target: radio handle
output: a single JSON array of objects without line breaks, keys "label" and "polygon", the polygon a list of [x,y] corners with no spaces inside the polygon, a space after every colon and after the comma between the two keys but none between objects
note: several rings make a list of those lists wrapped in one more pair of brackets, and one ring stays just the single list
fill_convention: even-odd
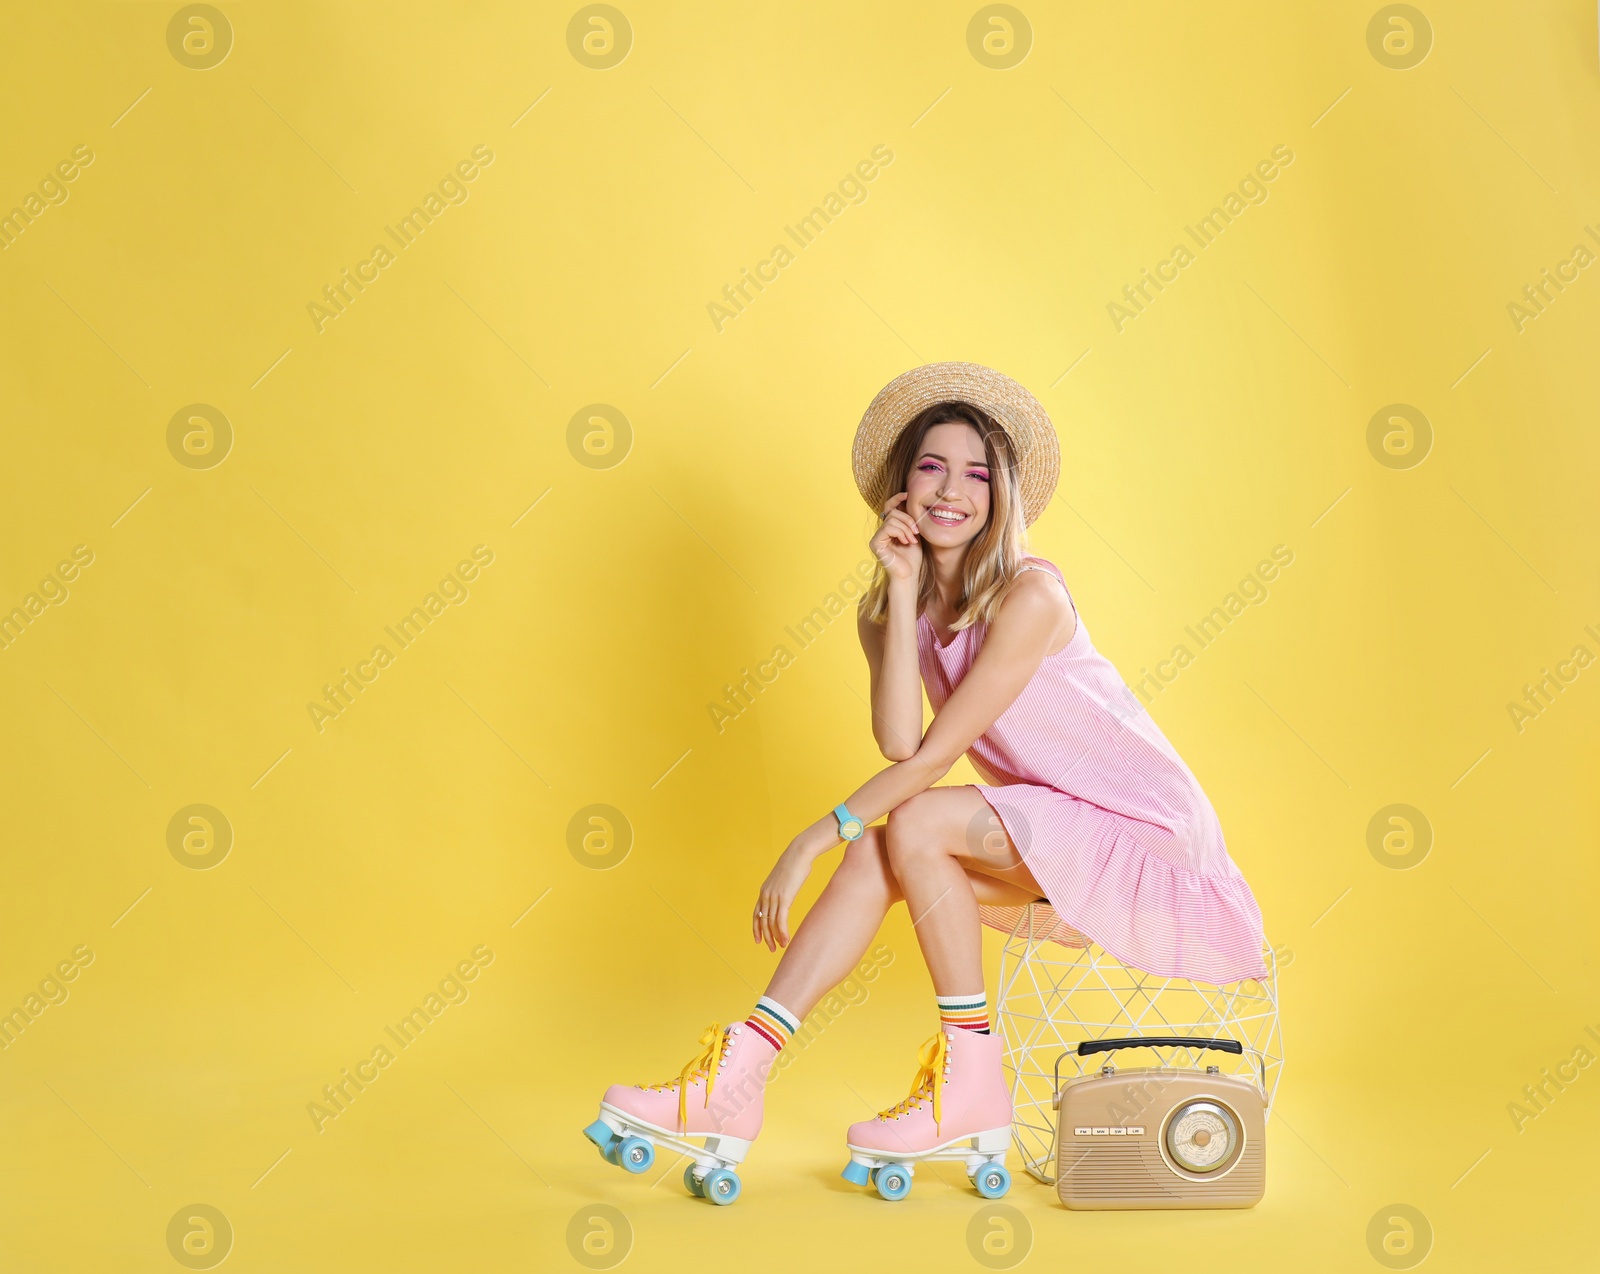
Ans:
[{"label": "radio handle", "polygon": [[1235,1054],[1243,1054],[1243,1045],[1232,1039],[1208,1039],[1201,1037],[1162,1036],[1136,1036],[1123,1039],[1103,1039],[1080,1041],[1076,1050],[1079,1057],[1126,1048],[1157,1046],[1179,1046],[1218,1050]]},{"label": "radio handle", "polygon": [[1189,1047],[1203,1049],[1213,1049],[1240,1055],[1245,1051],[1239,1042],[1231,1039],[1209,1039],[1202,1037],[1160,1036],[1118,1038],[1080,1041],[1076,1048],[1059,1054],[1054,1067],[1052,1102],[1052,1109],[1059,1109],[1060,1097],[1060,1065],[1065,1058],[1074,1054],[1084,1056],[1126,1048],[1149,1047]]}]

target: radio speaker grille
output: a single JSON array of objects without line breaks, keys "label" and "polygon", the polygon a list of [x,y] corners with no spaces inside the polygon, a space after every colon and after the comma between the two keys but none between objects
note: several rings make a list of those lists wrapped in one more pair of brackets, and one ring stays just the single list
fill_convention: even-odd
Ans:
[{"label": "radio speaker grille", "polygon": [[[1170,1199],[1193,1197],[1194,1186],[1170,1170],[1153,1140],[1134,1140],[1089,1146],[1062,1164],[1059,1186],[1063,1199],[1083,1200],[1114,1199]],[[1204,1187],[1205,1196],[1213,1205],[1258,1198],[1264,1169],[1262,1145],[1258,1142],[1247,1144],[1237,1164],[1222,1179]]]}]

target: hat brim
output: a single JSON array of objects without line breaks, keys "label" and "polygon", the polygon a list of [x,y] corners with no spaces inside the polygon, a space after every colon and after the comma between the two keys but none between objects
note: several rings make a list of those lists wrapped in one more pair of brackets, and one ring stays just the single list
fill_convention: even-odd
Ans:
[{"label": "hat brim", "polygon": [[1022,384],[989,367],[964,361],[926,364],[899,375],[876,394],[857,428],[852,451],[853,474],[864,501],[878,514],[892,494],[886,468],[888,455],[903,429],[920,411],[941,401],[963,401],[983,409],[1005,429],[1016,454],[1024,524],[1031,525],[1046,508],[1059,478],[1059,446],[1055,429],[1045,409]]}]

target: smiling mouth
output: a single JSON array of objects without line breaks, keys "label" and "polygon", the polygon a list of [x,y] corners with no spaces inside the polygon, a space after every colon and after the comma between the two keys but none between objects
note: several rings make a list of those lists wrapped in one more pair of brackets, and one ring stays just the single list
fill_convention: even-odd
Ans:
[{"label": "smiling mouth", "polygon": [[961,511],[945,507],[930,507],[927,512],[928,518],[936,524],[946,526],[954,526],[959,525],[968,519],[969,515]]}]

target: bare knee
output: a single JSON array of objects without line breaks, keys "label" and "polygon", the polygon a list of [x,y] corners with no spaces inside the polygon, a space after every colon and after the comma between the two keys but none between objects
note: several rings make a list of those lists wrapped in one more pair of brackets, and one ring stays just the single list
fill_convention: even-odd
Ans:
[{"label": "bare knee", "polygon": [[949,857],[950,851],[946,835],[948,828],[939,813],[940,802],[935,790],[930,789],[908,799],[889,813],[886,836],[889,868],[898,875],[908,870],[912,870],[936,857]]}]

